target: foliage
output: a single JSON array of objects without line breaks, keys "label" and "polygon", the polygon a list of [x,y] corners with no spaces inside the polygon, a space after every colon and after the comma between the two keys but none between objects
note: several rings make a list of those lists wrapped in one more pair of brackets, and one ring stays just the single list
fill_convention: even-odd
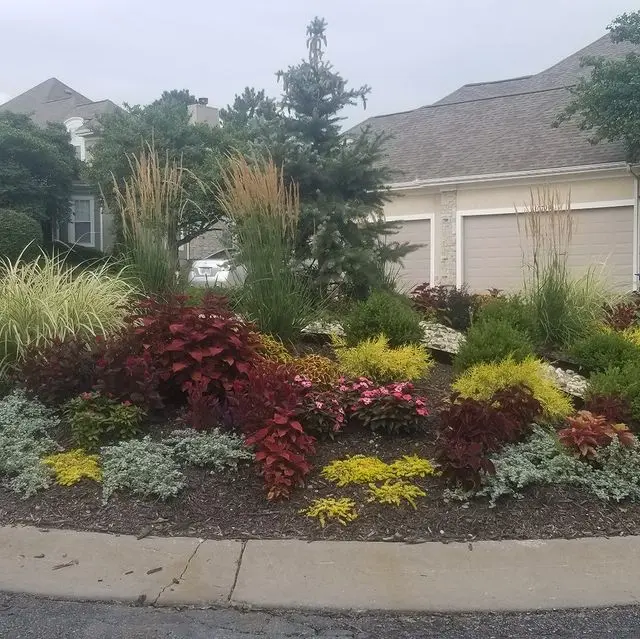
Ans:
[{"label": "foliage", "polygon": [[483,473],[491,473],[495,470],[487,454],[497,451],[506,443],[516,441],[528,431],[531,423],[541,411],[541,405],[525,387],[512,386],[498,391],[487,400],[461,399],[455,396],[452,403],[440,413],[440,419],[438,460],[445,474],[449,479],[467,486],[478,486]]},{"label": "foliage", "polygon": [[637,325],[640,318],[640,294],[635,292],[626,298],[621,300],[607,308],[605,320],[606,325],[617,331],[621,331],[632,328]]},{"label": "foliage", "polygon": [[14,262],[20,260],[28,261],[39,256],[43,240],[42,228],[38,221],[23,211],[0,208],[0,226],[3,230],[0,236],[0,258]]},{"label": "foliage", "polygon": [[331,462],[322,469],[321,473],[323,477],[335,483],[341,487],[351,484],[368,484],[394,478],[394,473],[390,466],[376,457],[368,457],[361,455],[354,455],[341,460],[335,460]]},{"label": "foliage", "polygon": [[238,154],[229,160],[229,166],[224,173],[217,199],[219,206],[231,223],[238,254],[236,259],[246,270],[246,276],[241,288],[238,302],[240,310],[263,331],[288,342],[298,337],[303,328],[315,319],[318,302],[308,279],[296,270],[293,258],[300,210],[298,186],[294,183],[285,183],[284,175],[271,159],[265,162],[255,162],[252,166],[242,155]]},{"label": "foliage", "polygon": [[506,321],[502,320],[492,321],[485,320],[474,323],[467,333],[466,340],[461,346],[453,361],[454,372],[459,373],[476,364],[499,362],[511,356],[515,361],[520,362],[534,354],[534,346],[528,336]]},{"label": "foliage", "polygon": [[516,211],[525,262],[528,272],[525,276],[525,295],[533,322],[536,342],[548,347],[566,347],[588,334],[603,322],[609,297],[602,281],[594,269],[589,269],[582,277],[574,277],[570,272],[568,261],[575,223],[571,210],[571,197],[564,198],[560,192],[546,188],[531,191],[531,197],[523,212]]},{"label": "foliage", "polygon": [[345,411],[341,403],[340,396],[332,390],[315,390],[311,386],[299,401],[296,414],[298,419],[303,425],[305,432],[319,438],[332,438],[344,428],[346,420]]},{"label": "foliage", "polygon": [[640,347],[624,337],[621,333],[599,331],[592,334],[575,343],[570,349],[569,354],[584,370],[590,372],[603,371],[612,366],[623,366],[629,362],[640,361]]},{"label": "foliage", "polygon": [[66,267],[60,258],[43,255],[31,263],[7,262],[0,263],[0,366],[22,360],[30,347],[39,348],[57,339],[62,340],[70,336],[87,341],[95,335],[112,335],[122,327],[133,292],[131,286],[119,275],[110,274],[106,266],[93,270]]},{"label": "foliage", "polygon": [[219,422],[220,413],[219,408],[219,398],[208,393],[209,382],[206,378],[202,378],[197,381],[189,381],[184,384],[187,395],[187,411],[185,416],[185,420],[189,427],[197,431],[208,430],[215,427]]},{"label": "foliage", "polygon": [[147,410],[161,407],[162,403],[159,392],[160,378],[160,371],[151,349],[144,349],[138,336],[133,331],[133,325],[129,319],[128,329],[124,330],[121,334],[105,342],[100,342],[99,356],[96,362],[96,381],[95,388],[105,396],[114,398],[122,402],[128,401]]},{"label": "foliage", "polygon": [[[45,126],[36,125],[28,115],[4,112],[0,114],[0,208],[8,208],[26,212],[36,220],[47,223],[51,231],[55,222],[68,220],[73,180],[77,178],[79,165],[67,131],[62,124],[49,123]],[[3,236],[7,228],[3,225]]]},{"label": "foliage", "polygon": [[514,385],[521,385],[529,389],[537,401],[541,404],[544,416],[548,419],[564,418],[572,412],[571,400],[558,389],[547,375],[542,362],[530,357],[520,362],[516,362],[512,358],[508,358],[499,363],[479,364],[472,367],[463,373],[452,385],[453,390],[459,393],[462,398],[469,398],[488,401],[495,392]]},{"label": "foliage", "polygon": [[348,142],[340,129],[342,108],[365,102],[371,88],[365,85],[355,89],[348,88],[346,81],[324,57],[323,47],[326,43],[326,21],[316,17],[307,28],[308,59],[277,73],[283,82],[283,94],[279,104],[280,114],[260,137],[262,148],[267,149],[277,164],[282,164],[286,178],[299,183],[302,205],[302,216],[297,235],[297,253],[300,260],[311,265],[311,273],[315,282],[324,288],[336,282],[346,294],[362,299],[380,283],[387,263],[396,263],[415,247],[392,240],[399,225],[385,221],[382,210],[387,199],[391,173],[385,162],[385,146],[389,136],[364,127],[357,133],[351,132]]},{"label": "foliage", "polygon": [[104,196],[109,207],[116,210],[113,191],[114,178],[121,189],[126,179],[132,175],[133,169],[130,158],[137,157],[149,144],[153,144],[158,156],[172,162],[179,162],[184,170],[184,198],[186,202],[178,221],[177,244],[183,245],[214,227],[221,217],[221,213],[211,195],[211,189],[202,189],[202,183],[213,186],[219,182],[221,167],[227,154],[238,145],[227,127],[214,127],[206,123],[191,123],[188,107],[191,99],[186,99],[186,94],[165,91],[162,97],[148,105],[125,106],[116,112],[100,116],[100,137],[92,149],[92,159],[88,169],[89,179]]},{"label": "foliage", "polygon": [[141,314],[128,318],[127,322],[139,345],[136,355],[141,356],[145,351],[151,353],[151,364],[159,373],[164,385],[163,391],[165,396],[177,398],[188,389],[187,385],[202,379],[208,382],[207,393],[222,398],[236,379],[246,376],[255,358],[255,336],[250,327],[230,310],[225,298],[207,294],[200,306],[188,306],[184,296],[176,296],[164,301],[151,299],[141,304]]},{"label": "foliage", "polygon": [[0,476],[4,477],[6,486],[26,498],[31,496],[41,489],[48,487],[51,481],[51,471],[41,464],[40,457],[56,450],[57,446],[51,437],[51,431],[58,426],[59,421],[50,410],[46,408],[37,400],[31,400],[21,391],[17,390],[0,400]]},{"label": "foliage", "polygon": [[132,438],[138,433],[145,415],[144,410],[128,402],[122,403],[95,392],[85,393],[69,401],[64,408],[64,415],[70,424],[73,440],[80,447],[87,450],[96,450],[103,444]]},{"label": "foliage", "polygon": [[536,337],[535,321],[528,303],[521,295],[515,294],[507,297],[492,297],[480,306],[475,316],[474,321],[478,323],[506,323],[526,336],[533,341]]},{"label": "foliage", "polygon": [[612,395],[590,395],[585,402],[585,409],[595,415],[600,415],[606,418],[610,422],[627,424],[632,418],[631,407],[629,401],[620,396]]},{"label": "foliage", "polygon": [[293,381],[291,370],[282,365],[264,360],[248,371],[246,379],[239,379],[234,382],[230,406],[234,419],[243,429],[246,435],[245,445],[256,447],[255,461],[262,466],[260,471],[265,481],[268,499],[288,498],[295,487],[302,484],[311,467],[307,458],[315,452],[315,438],[305,433],[297,415],[299,403],[306,390],[303,385]]},{"label": "foliage", "polygon": [[521,496],[523,489],[531,485],[569,485],[581,488],[604,500],[640,499],[640,448],[637,442],[631,447],[623,447],[617,438],[611,444],[600,451],[596,464],[586,462],[575,456],[566,454],[564,448],[559,445],[555,435],[536,425],[531,437],[526,441],[508,446],[492,458],[496,474],[483,476],[483,486],[474,495],[489,497],[492,504],[505,495]]},{"label": "foliage", "polygon": [[181,463],[195,466],[211,468],[217,471],[229,469],[235,471],[241,461],[253,458],[253,454],[246,448],[242,439],[235,435],[223,433],[218,429],[203,433],[191,429],[173,430],[169,437],[162,440],[163,444],[171,448],[175,459]]},{"label": "foliage", "polygon": [[[581,64],[591,71],[579,79],[576,85],[571,88],[573,99],[558,117],[554,125],[558,126],[563,122],[573,119],[581,130],[589,131],[591,143],[595,144],[604,141],[622,141],[626,149],[628,161],[634,162],[640,155],[640,111],[637,107],[639,96],[637,87],[640,74],[640,57],[636,50],[632,50],[623,57],[610,58],[589,56],[582,59]],[[640,22],[638,18],[640,12],[636,12],[620,15],[608,28],[613,42],[640,44]]]},{"label": "foliage", "polygon": [[420,325],[421,319],[420,315],[411,308],[407,300],[397,295],[383,291],[375,291],[365,300],[355,305],[345,319],[344,328],[347,343],[352,346],[368,339],[373,339],[383,334],[387,337],[390,345],[394,347],[415,343],[421,343],[424,337],[423,331]]},{"label": "foliage", "polygon": [[640,421],[640,362],[630,362],[621,366],[612,366],[601,372],[593,374],[590,378],[586,396],[587,402],[598,396],[608,396],[618,398],[624,401],[629,405],[632,417],[635,421]]},{"label": "foliage", "polygon": [[429,412],[427,408],[426,399],[416,394],[413,385],[408,382],[393,383],[378,387],[366,378],[361,378],[355,382],[350,383],[342,380],[339,387],[340,391],[345,393],[350,402],[348,407],[349,419],[375,432],[381,431],[387,435],[398,435],[414,433],[424,429]]},{"label": "foliage", "polygon": [[99,465],[99,455],[89,455],[82,449],[75,449],[67,452],[50,455],[43,459],[42,463],[52,468],[56,477],[56,483],[63,486],[70,486],[74,485],[86,477],[97,482],[102,482],[102,474]]},{"label": "foliage", "polygon": [[446,325],[459,331],[465,331],[469,328],[474,314],[479,304],[478,296],[469,292],[466,286],[454,287],[444,285],[436,286],[428,283],[424,283],[412,289],[411,296],[414,307],[428,320],[433,320]]},{"label": "foliage", "polygon": [[107,502],[115,491],[124,490],[143,497],[153,496],[165,500],[178,494],[185,484],[185,479],[173,457],[173,451],[169,446],[152,441],[148,436],[141,440],[130,440],[102,448],[101,453],[103,480],[103,503]]},{"label": "foliage", "polygon": [[576,415],[565,418],[568,426],[558,432],[559,442],[579,455],[588,459],[597,459],[599,449],[609,445],[616,437],[622,446],[629,447],[636,441],[634,436],[624,424],[616,424],[609,422],[603,415],[595,415],[587,411],[581,410]]},{"label": "foliage", "polygon": [[326,357],[316,354],[311,354],[292,359],[291,364],[295,371],[301,376],[311,381],[317,388],[327,389],[335,385],[338,381],[340,377],[340,370],[338,364],[334,361]]},{"label": "foliage", "polygon": [[324,528],[327,522],[333,520],[345,526],[350,522],[355,520],[358,516],[355,503],[352,499],[346,498],[323,498],[315,500],[306,508],[299,512],[311,518],[317,518],[322,528]]},{"label": "foliage", "polygon": [[18,364],[15,375],[28,392],[38,397],[45,405],[56,406],[80,394],[91,390],[94,382],[95,372],[95,353],[90,345],[73,335],[69,335],[62,340],[57,338],[39,348],[33,347],[28,348],[23,361]]},{"label": "foliage", "polygon": [[282,341],[272,335],[260,333],[258,336],[257,353],[266,359],[280,363],[288,363],[292,361],[293,357],[282,342]]},{"label": "foliage", "polygon": [[162,162],[154,146],[150,145],[137,155],[128,157],[132,173],[121,186],[114,176],[113,190],[115,206],[122,225],[122,241],[121,251],[129,272],[146,294],[162,297],[178,292],[180,283],[177,276],[179,270],[178,253],[178,231],[184,210],[188,204],[184,190],[184,172],[181,163],[167,159]]},{"label": "foliage", "polygon": [[427,349],[421,345],[415,344],[390,349],[387,338],[380,334],[377,338],[366,340],[352,347],[347,347],[338,337],[333,340],[336,347],[336,354],[341,372],[351,377],[364,377],[379,382],[387,382],[400,379],[407,380],[415,380],[424,378],[433,365]]},{"label": "foliage", "polygon": [[407,501],[414,509],[417,509],[416,498],[426,496],[426,493],[418,487],[402,480],[394,481],[387,480],[381,485],[369,484],[368,501],[372,502],[374,501],[384,504],[393,504],[397,506],[401,505],[402,501]]},{"label": "foliage", "polygon": [[632,326],[632,327],[625,329],[621,334],[629,341],[636,346],[640,347],[640,326]]},{"label": "foliage", "polygon": [[436,470],[429,460],[414,455],[408,456],[406,455],[401,458],[393,462],[390,467],[394,477],[399,478],[422,477],[436,474]]}]

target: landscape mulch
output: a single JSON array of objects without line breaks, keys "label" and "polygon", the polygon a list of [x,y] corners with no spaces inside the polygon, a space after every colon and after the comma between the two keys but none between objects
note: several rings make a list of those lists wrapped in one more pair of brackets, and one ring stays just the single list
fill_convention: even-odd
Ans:
[{"label": "landscape mulch", "polygon": [[[306,486],[295,491],[290,501],[270,502],[265,499],[262,481],[252,466],[242,466],[238,473],[214,473],[200,469],[187,469],[187,485],[178,498],[165,502],[115,494],[106,505],[102,505],[100,484],[84,481],[72,487],[55,486],[25,501],[10,491],[0,488],[0,524],[24,524],[45,528],[62,528],[138,535],[191,536],[210,538],[286,538],[406,542],[557,538],[640,534],[640,503],[628,502],[618,503],[601,501],[581,491],[556,487],[541,487],[528,490],[523,499],[503,499],[494,508],[485,500],[474,500],[468,503],[448,502],[443,498],[444,482],[434,477],[414,480],[428,495],[417,500],[417,511],[407,504],[400,507],[366,502],[366,486],[339,487],[321,477],[320,469],[330,461],[355,454],[374,455],[390,462],[403,455],[412,454],[433,458],[434,432],[428,432],[422,437],[388,439],[360,431],[341,434],[333,441],[320,442]],[[325,528],[298,512],[315,499],[328,496],[353,498],[358,505],[359,517],[345,527],[331,522]],[[417,386],[430,398],[432,407],[436,410],[450,393],[451,367],[438,363],[429,378]]]}]

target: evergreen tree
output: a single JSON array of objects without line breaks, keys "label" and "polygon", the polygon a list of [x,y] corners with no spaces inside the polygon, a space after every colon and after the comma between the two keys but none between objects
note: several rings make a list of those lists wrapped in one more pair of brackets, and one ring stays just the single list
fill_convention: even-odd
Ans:
[{"label": "evergreen tree", "polygon": [[350,294],[359,297],[367,295],[371,288],[381,284],[387,263],[399,261],[416,246],[394,242],[391,237],[397,230],[397,225],[383,221],[383,205],[389,199],[388,184],[392,173],[384,164],[384,146],[388,139],[385,134],[374,134],[367,127],[351,137],[341,134],[342,108],[362,103],[366,109],[366,99],[371,90],[367,84],[355,89],[348,88],[347,82],[324,57],[327,23],[316,17],[307,27],[308,59],[277,73],[283,84],[283,93],[280,104],[282,123],[271,142],[274,158],[283,164],[286,175],[299,183],[303,209],[298,241],[298,257],[313,264],[317,281],[326,285],[341,279]]}]

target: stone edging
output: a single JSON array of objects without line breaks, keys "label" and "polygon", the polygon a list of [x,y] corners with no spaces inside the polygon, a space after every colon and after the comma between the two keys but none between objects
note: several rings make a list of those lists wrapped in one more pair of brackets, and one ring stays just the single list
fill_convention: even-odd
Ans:
[{"label": "stone edging", "polygon": [[0,591],[19,592],[56,598],[134,602],[141,604],[258,607],[262,608],[447,612],[595,607],[635,604],[640,597],[640,537],[595,538],[566,540],[404,544],[377,542],[344,542],[288,540],[202,540],[191,538],[146,538],[139,540],[132,536],[55,530],[45,531],[27,527],[1,527],[0,532]]}]

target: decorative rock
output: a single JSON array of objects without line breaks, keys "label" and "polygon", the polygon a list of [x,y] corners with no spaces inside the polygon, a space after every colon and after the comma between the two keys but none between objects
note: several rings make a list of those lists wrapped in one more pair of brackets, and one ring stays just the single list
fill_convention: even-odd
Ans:
[{"label": "decorative rock", "polygon": [[584,397],[587,389],[588,383],[587,379],[576,372],[552,366],[551,364],[544,364],[549,375],[560,388],[565,392],[571,395],[579,397]]},{"label": "decorative rock", "polygon": [[302,330],[303,333],[311,334],[328,335],[334,334],[342,338],[345,334],[341,324],[334,322],[329,322],[317,321],[310,324],[303,329]]},{"label": "decorative rock", "polygon": [[424,338],[423,343],[428,347],[454,354],[458,352],[460,345],[466,341],[465,335],[456,330],[439,323],[422,321],[421,323],[424,333]]}]

